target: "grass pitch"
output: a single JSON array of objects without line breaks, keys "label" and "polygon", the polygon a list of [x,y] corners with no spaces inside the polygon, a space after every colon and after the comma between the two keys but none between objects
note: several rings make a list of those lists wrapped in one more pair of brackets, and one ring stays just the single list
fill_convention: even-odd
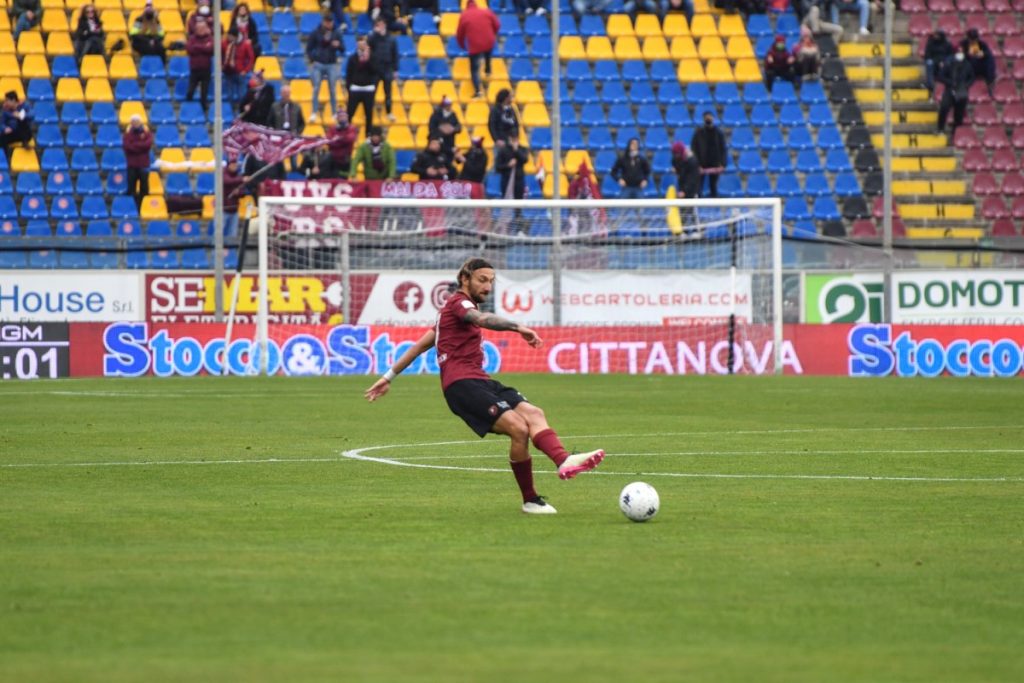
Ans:
[{"label": "grass pitch", "polygon": [[[502,437],[478,440],[444,406],[436,378],[403,376],[377,405],[360,398],[370,378],[85,380],[0,384],[0,681],[686,681],[1015,681],[1024,679],[1024,419],[1024,383],[1013,381],[529,376],[501,377],[545,409],[569,448],[605,447],[610,454],[599,472],[561,483],[542,454],[534,457],[538,488],[560,511],[553,517],[523,516]],[[617,491],[636,478],[655,485],[663,508],[649,524],[631,524],[617,511]]]}]

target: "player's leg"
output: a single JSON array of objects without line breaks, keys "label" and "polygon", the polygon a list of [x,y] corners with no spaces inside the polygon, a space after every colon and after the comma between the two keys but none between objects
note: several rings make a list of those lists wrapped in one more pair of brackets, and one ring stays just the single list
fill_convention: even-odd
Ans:
[{"label": "player's leg", "polygon": [[493,432],[510,436],[510,465],[523,498],[523,511],[532,514],[553,514],[557,511],[545,502],[535,491],[533,479],[532,462],[529,453],[529,426],[525,419],[513,410],[506,410],[497,419],[492,427]]},{"label": "player's leg", "polygon": [[561,442],[557,434],[548,424],[544,411],[539,407],[524,401],[515,406],[514,411],[523,416],[529,426],[529,433],[535,447],[545,453],[557,465],[560,478],[569,479],[582,472],[593,469],[606,457],[604,451],[600,449],[583,453],[569,454]]}]

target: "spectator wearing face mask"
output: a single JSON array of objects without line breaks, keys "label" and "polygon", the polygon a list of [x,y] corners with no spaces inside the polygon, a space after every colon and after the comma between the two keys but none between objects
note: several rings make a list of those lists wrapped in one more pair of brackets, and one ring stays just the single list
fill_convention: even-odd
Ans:
[{"label": "spectator wearing face mask", "polygon": [[963,50],[957,50],[952,59],[946,66],[939,79],[945,86],[938,115],[937,129],[940,134],[944,132],[946,120],[951,109],[953,113],[953,122],[950,131],[951,142],[956,130],[963,122],[969,99],[969,90],[975,79],[975,71],[966,59]]},{"label": "spectator wearing face mask", "polygon": [[630,138],[625,151],[619,157],[611,170],[612,178],[617,181],[620,187],[620,197],[626,199],[641,199],[648,184],[651,171],[650,162],[640,151],[639,140],[635,138]]},{"label": "spectator wearing face mask", "polygon": [[246,37],[234,29],[230,29],[222,43],[222,58],[224,81],[224,100],[230,104],[233,109],[237,107],[245,92],[246,77],[253,67],[255,60],[251,44]]},{"label": "spectator wearing face mask", "polygon": [[784,35],[778,34],[765,57],[764,66],[767,90],[771,91],[775,80],[782,79],[793,83],[795,78],[794,66],[796,59],[792,52],[787,47]]},{"label": "spectator wearing face mask", "polygon": [[259,42],[258,25],[252,20],[250,8],[246,2],[241,2],[233,9],[229,25],[229,29],[234,28],[248,39],[253,47],[254,56],[258,58],[261,54],[262,50]]},{"label": "spectator wearing face mask", "polygon": [[410,169],[412,173],[418,174],[421,180],[447,180],[455,177],[455,169],[449,156],[443,152],[441,138],[433,138],[428,141],[427,147],[416,156]]},{"label": "spectator wearing face mask", "polygon": [[192,102],[197,88],[200,93],[200,101],[204,112],[208,111],[208,97],[211,78],[212,59],[214,48],[212,32],[205,21],[197,21],[186,42],[186,53],[188,54],[190,74],[186,97],[186,101]]},{"label": "spectator wearing face mask", "polygon": [[792,51],[795,59],[794,67],[795,77],[798,81],[805,78],[813,79],[818,77],[821,63],[819,46],[815,40],[812,31],[804,24],[800,28],[800,40]]},{"label": "spectator wearing face mask", "polygon": [[153,55],[159,56],[166,65],[166,49],[163,43],[165,32],[162,26],[150,0],[146,5],[143,11],[130,27],[129,36],[133,50],[141,56]]},{"label": "spectator wearing face mask", "polygon": [[[719,177],[726,167],[728,156],[724,134],[715,124],[713,112],[705,111],[703,119],[704,125],[695,131],[691,140],[690,148],[697,160],[702,175],[708,178],[709,186],[708,197],[715,198],[719,196],[717,188]],[[702,191],[700,196],[704,196]]]},{"label": "spectator wearing face mask", "polygon": [[348,178],[354,146],[358,136],[358,129],[350,124],[349,117],[345,110],[338,110],[336,114],[336,125],[328,127],[326,135],[332,159],[332,165],[337,177]]},{"label": "spectator wearing face mask", "polygon": [[980,38],[980,34],[976,28],[967,30],[966,37],[960,42],[960,49],[963,53],[967,62],[972,68],[975,78],[984,78],[991,98],[993,92],[993,86],[996,79],[996,66],[993,52],[986,42]]},{"label": "spectator wearing face mask", "polygon": [[442,150],[450,156],[454,154],[456,135],[462,131],[462,125],[453,109],[453,104],[451,99],[445,95],[440,104],[434,110],[428,122],[429,135],[431,138],[438,137],[442,139]]},{"label": "spectator wearing face mask", "polygon": [[945,31],[939,29],[930,34],[926,43],[924,55],[925,67],[925,84],[930,94],[934,91],[936,76],[941,74],[947,63],[952,57],[955,51],[954,47],[947,37]]},{"label": "spectator wearing face mask", "polygon": [[505,199],[523,199],[525,195],[525,167],[529,160],[529,151],[520,146],[518,136],[510,136],[501,147],[496,150],[495,157],[495,170],[500,174],[500,186]]},{"label": "spectator wearing face mask", "polygon": [[186,32],[189,36],[195,30],[195,26],[199,23],[206,23],[212,37],[214,21],[211,10],[210,0],[198,0],[196,10],[189,15],[186,24]]},{"label": "spectator wearing face mask", "polygon": [[487,153],[483,146],[483,137],[473,137],[471,140],[471,145],[469,149],[463,156],[464,161],[458,179],[479,183],[483,183],[486,176],[488,161]]},{"label": "spectator wearing face mask", "polygon": [[255,72],[249,79],[249,88],[239,105],[240,118],[244,121],[267,127],[270,123],[271,109],[275,100],[275,94],[273,89],[264,79],[262,72]]},{"label": "spectator wearing face mask", "polygon": [[500,149],[509,137],[519,137],[519,121],[514,106],[513,96],[509,89],[501,89],[496,96],[495,103],[491,109],[488,121],[488,129],[496,149]]},{"label": "spectator wearing face mask", "polygon": [[19,143],[26,144],[31,141],[33,135],[32,130],[33,118],[27,102],[19,101],[17,92],[8,90],[3,101],[0,128],[0,144],[10,158],[9,148],[12,144]]},{"label": "spectator wearing face mask", "polygon": [[84,6],[79,17],[78,25],[73,35],[73,41],[76,59],[81,60],[84,55],[104,55],[106,35],[95,5],[90,3]]},{"label": "spectator wearing face mask", "polygon": [[371,59],[369,44],[365,38],[360,38],[357,44],[356,53],[349,58],[344,79],[348,89],[347,111],[350,121],[353,117],[360,105],[363,109],[367,128],[373,125],[373,114],[375,95],[379,77]]},{"label": "spectator wearing face mask", "polygon": [[349,178],[355,178],[360,166],[362,166],[365,180],[388,180],[397,178],[396,155],[391,145],[384,140],[382,131],[379,127],[375,126],[369,129],[369,138],[360,146],[352,160],[349,174]]},{"label": "spectator wearing face mask", "polygon": [[132,115],[130,123],[122,138],[122,144],[126,159],[127,193],[134,197],[136,204],[140,209],[144,197],[149,194],[149,178],[150,154],[153,144],[153,134],[144,125],[139,115]]},{"label": "spectator wearing face mask", "polygon": [[677,196],[681,198],[696,198],[700,197],[701,179],[701,171],[698,161],[683,142],[677,141],[672,144],[672,166],[676,173],[677,184],[676,182]]}]

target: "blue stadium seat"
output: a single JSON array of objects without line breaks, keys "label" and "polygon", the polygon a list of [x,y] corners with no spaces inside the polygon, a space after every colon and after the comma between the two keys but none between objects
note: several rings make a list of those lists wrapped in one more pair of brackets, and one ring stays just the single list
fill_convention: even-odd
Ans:
[{"label": "blue stadium seat", "polygon": [[609,149],[599,151],[593,158],[595,169],[603,173],[608,173],[616,162],[617,156],[616,151]]},{"label": "blue stadium seat", "polygon": [[70,55],[58,55],[54,57],[50,67],[52,78],[56,79],[65,78],[79,78],[80,74],[78,64],[74,56]]},{"label": "blue stadium seat", "polygon": [[[176,126],[178,122],[178,117],[172,104],[168,102],[161,102],[152,104],[149,110],[149,120],[151,124],[159,129],[160,126],[172,125]],[[182,107],[189,103],[182,102]]]},{"label": "blue stadium seat", "polygon": [[842,136],[837,127],[833,124],[828,124],[820,128],[817,138],[817,146],[825,150],[843,149],[845,145]]},{"label": "blue stadium seat", "polygon": [[601,36],[606,35],[606,29],[604,17],[600,16],[587,14],[581,17],[579,25],[579,34],[584,37]]},{"label": "blue stadium seat", "polygon": [[76,124],[68,127],[66,139],[66,145],[71,148],[91,148],[96,145],[91,132],[90,126],[86,124]]},{"label": "blue stadium seat", "polygon": [[[564,77],[567,80],[572,82],[583,81],[592,81],[593,75],[589,63],[583,60],[573,60],[566,63],[566,71]],[[510,68],[510,76],[511,74],[511,66]]]},{"label": "blue stadium seat", "polygon": [[[200,173],[196,175],[196,193],[201,195],[212,194],[215,192],[215,177],[214,173]],[[411,159],[409,165],[411,166]]]},{"label": "blue stadium seat", "polygon": [[35,141],[38,148],[50,148],[54,147],[61,148],[64,146],[64,139],[59,126],[54,124],[40,124],[37,130]]},{"label": "blue stadium seat", "polygon": [[[570,101],[568,85],[565,81],[560,81],[560,96],[562,101],[566,102]],[[553,101],[553,87],[552,82],[548,81],[544,87],[545,102],[549,102]]]},{"label": "blue stadium seat", "polygon": [[796,103],[798,99],[792,82],[784,80],[777,80],[774,84],[771,93],[771,98],[774,104],[780,105],[792,103]]},{"label": "blue stadium seat", "polygon": [[637,122],[632,112],[632,108],[627,104],[622,103],[618,104],[614,104],[609,108],[607,120],[608,124],[614,126],[630,126],[635,127]]},{"label": "blue stadium seat", "polygon": [[400,35],[394,36],[398,52],[400,57],[417,57],[418,53],[417,46],[410,36],[402,34]]},{"label": "blue stadium seat", "polygon": [[104,171],[108,171],[106,181],[106,191],[110,194],[123,194],[127,192],[127,181],[125,171],[123,167],[119,170],[110,171],[104,167]]},{"label": "blue stadium seat", "polygon": [[114,235],[109,220],[92,220],[87,224],[86,231],[86,235],[90,237],[108,237]]},{"label": "blue stadium seat", "polygon": [[602,82],[621,80],[621,75],[618,63],[612,60],[600,60],[593,63],[594,76],[596,80]]},{"label": "blue stadium seat", "polygon": [[576,84],[573,99],[576,103],[585,105],[602,103],[603,99],[599,93],[594,81],[581,81]]},{"label": "blue stadium seat", "polygon": [[[207,115],[198,102],[181,102],[179,110],[178,119],[182,125],[204,125],[207,121]],[[225,122],[232,119],[226,118]]]},{"label": "blue stadium seat", "polygon": [[320,13],[310,12],[299,14],[298,31],[300,35],[307,36],[319,27],[322,22],[322,16]]},{"label": "blue stadium seat", "polygon": [[[131,269],[145,269],[150,267],[149,258],[149,252],[140,250],[129,250],[125,255],[126,266]],[[141,244],[141,241],[134,240],[135,244]]]},{"label": "blue stadium seat", "polygon": [[532,78],[544,83],[551,81],[553,68],[552,59],[548,58],[537,60],[537,64],[535,74]]},{"label": "blue stadium seat", "polygon": [[766,174],[762,173],[750,173],[747,178],[746,194],[751,197],[766,197],[773,196],[774,192],[770,180]]},{"label": "blue stadium seat", "polygon": [[[656,149],[654,152],[651,162],[652,169],[656,172],[660,172],[665,173],[674,172],[671,165],[672,157],[670,149]],[[615,163],[613,158],[612,163]]]},{"label": "blue stadium seat", "polygon": [[580,125],[587,127],[604,126],[608,121],[603,108],[601,104],[586,104],[580,109],[579,120]]},{"label": "blue stadium seat", "polygon": [[615,142],[616,148],[624,150],[627,146],[630,140],[634,138],[640,139],[639,131],[635,125],[617,127],[615,130]]},{"label": "blue stadium seat", "polygon": [[54,124],[59,123],[60,118],[54,102],[39,102],[33,108],[33,114],[37,124]]},{"label": "blue stadium seat", "polygon": [[270,32],[275,35],[294,35],[298,33],[298,28],[293,14],[290,12],[273,13],[269,26]]},{"label": "blue stadium seat", "polygon": [[815,149],[809,149],[798,152],[796,160],[795,169],[803,173],[818,173],[824,170],[820,159]]},{"label": "blue stadium seat", "polygon": [[27,256],[25,252],[19,251],[10,251],[0,250],[0,269],[22,269],[27,267]]},{"label": "blue stadium seat", "polygon": [[0,220],[17,220],[18,216],[18,209],[13,197],[0,195]]},{"label": "blue stadium seat", "polygon": [[652,105],[656,103],[657,99],[649,81],[644,81],[631,83],[629,94],[629,98],[631,102],[637,105]]},{"label": "blue stadium seat", "polygon": [[666,124],[661,112],[661,108],[656,105],[650,104],[643,104],[638,107],[636,122],[641,127],[662,127]]},{"label": "blue stadium seat", "polygon": [[836,173],[835,180],[835,195],[842,197],[860,196],[862,192],[859,182],[855,174],[849,171]]},{"label": "blue stadium seat", "polygon": [[576,127],[580,125],[578,114],[573,104],[567,103],[563,101],[560,107],[560,114],[561,122],[563,127]]},{"label": "blue stadium seat", "polygon": [[55,100],[55,95],[53,87],[49,79],[30,79],[26,91],[26,96],[29,101],[33,103],[44,102],[44,101],[51,102]]},{"label": "blue stadium seat", "polygon": [[75,190],[77,194],[84,196],[101,196],[105,193],[99,173],[95,172],[83,172],[78,174],[75,185]]},{"label": "blue stadium seat", "polygon": [[757,127],[762,127],[771,125],[775,125],[778,123],[774,109],[770,104],[757,104],[752,107],[750,115],[751,124]]},{"label": "blue stadium seat", "polygon": [[170,173],[165,176],[164,183],[164,187],[165,195],[192,195],[193,191],[188,173]]},{"label": "blue stadium seat", "polygon": [[502,197],[503,193],[500,186],[500,179],[498,175],[491,173],[485,179],[484,186],[485,192],[488,198],[498,198]]},{"label": "blue stadium seat", "polygon": [[123,219],[117,221],[117,227],[116,232],[118,236],[129,239],[141,239],[143,236],[141,226],[137,219]]},{"label": "blue stadium seat", "polygon": [[44,198],[40,195],[27,195],[22,197],[19,212],[19,216],[24,219],[44,219],[48,218],[49,213],[45,203]]},{"label": "blue stadium seat", "polygon": [[720,105],[737,104],[742,102],[743,100],[736,83],[732,82],[723,82],[717,84],[714,91],[714,101]]},{"label": "blue stadium seat", "polygon": [[51,201],[50,212],[50,216],[56,219],[77,219],[79,216],[79,211],[73,196],[70,195],[54,196]]},{"label": "blue stadium seat", "polygon": [[782,173],[776,176],[776,180],[774,194],[783,197],[795,197],[800,196],[803,192],[800,182],[795,174],[786,172],[788,173]]},{"label": "blue stadium seat", "polygon": [[551,58],[553,54],[553,47],[550,35],[546,35],[544,36],[540,36],[534,39],[531,46],[531,54],[538,59]]},{"label": "blue stadium seat", "polygon": [[611,199],[618,198],[620,194],[620,188],[617,182],[611,177],[610,173],[605,172],[600,188],[602,196],[607,199]]},{"label": "blue stadium seat", "polygon": [[90,195],[83,197],[80,209],[80,213],[83,219],[92,221],[109,218],[110,216],[106,201],[104,196]]},{"label": "blue stadium seat", "polygon": [[58,266],[57,252],[51,250],[29,251],[28,258],[28,268],[35,269],[52,269]]},{"label": "blue stadium seat", "polygon": [[62,148],[50,148],[44,149],[40,157],[40,164],[41,170],[45,172],[62,171],[66,171],[69,167],[67,156]]},{"label": "blue stadium seat", "polygon": [[814,200],[813,215],[814,219],[820,221],[832,221],[841,220],[842,216],[839,210],[835,200],[832,196],[819,196]]},{"label": "blue stadium seat", "polygon": [[780,128],[774,125],[771,125],[761,128],[759,139],[760,144],[763,149],[770,151],[785,149],[787,145],[783,134]]},{"label": "blue stadium seat", "polygon": [[606,126],[595,126],[590,128],[588,136],[588,145],[591,150],[616,149],[611,133]]},{"label": "blue stadium seat", "polygon": [[551,149],[552,145],[552,137],[550,128],[544,128],[538,127],[531,130],[529,141],[529,146],[531,150],[542,149]]},{"label": "blue stadium seat", "polygon": [[790,127],[788,142],[791,149],[799,150],[812,149],[817,146],[815,140],[808,127],[804,125]]},{"label": "blue stadium seat", "polygon": [[731,131],[731,136],[729,140],[729,146],[739,151],[754,150],[760,149],[760,144],[755,137],[752,127],[740,127]]},{"label": "blue stadium seat", "polygon": [[211,266],[207,250],[203,248],[196,248],[194,249],[183,249],[181,253],[181,267],[187,269],[209,269]]},{"label": "blue stadium seat", "polygon": [[808,196],[815,197],[826,196],[832,194],[832,189],[829,184],[827,176],[823,173],[810,173],[805,178],[805,191]]},{"label": "blue stadium seat", "polygon": [[178,55],[169,57],[167,70],[170,78],[175,79],[188,79],[190,75],[189,60],[187,56]]},{"label": "blue stadium seat", "polygon": [[[662,126],[647,128],[643,144],[648,149],[654,151],[667,150],[671,147],[672,141],[668,134],[667,130]],[[641,126],[644,124],[641,122]]]},{"label": "blue stadium seat", "polygon": [[780,124],[784,126],[797,126],[805,124],[805,120],[802,107],[798,104],[785,104],[780,108],[779,119]]},{"label": "blue stadium seat", "polygon": [[113,148],[123,146],[121,133],[117,126],[112,124],[104,124],[97,127],[97,130],[95,143],[97,147],[104,148]]},{"label": "blue stadium seat", "polygon": [[726,172],[722,174],[719,181],[718,190],[721,196],[730,198],[743,196],[744,195],[738,174]]},{"label": "blue stadium seat", "polygon": [[622,63],[622,76],[623,80],[631,82],[640,81],[648,81],[649,77],[645,63],[639,60],[627,60]]},{"label": "blue stadium seat", "polygon": [[800,101],[805,104],[811,105],[818,104],[823,104],[827,102],[827,96],[820,81],[817,80],[813,81],[805,81],[802,85],[800,91]]},{"label": "blue stadium seat", "polygon": [[412,16],[412,23],[411,25],[412,33],[417,36],[426,35],[437,35],[438,31],[437,24],[433,21],[433,17],[430,13],[424,12],[415,12]]},{"label": "blue stadium seat", "polygon": [[132,79],[120,79],[115,82],[114,89],[114,97],[116,101],[136,101],[142,99],[142,93],[137,81]]},{"label": "blue stadium seat", "polygon": [[[300,40],[298,36],[294,34],[278,35],[276,50],[277,56],[284,57],[303,57],[305,53],[304,44]],[[284,13],[279,13],[278,16],[282,15]]]},{"label": "blue stadium seat", "polygon": [[793,221],[810,220],[812,215],[807,206],[806,200],[801,197],[792,197],[785,200],[783,208],[783,220],[788,221]]},{"label": "blue stadium seat", "polygon": [[79,148],[72,151],[70,168],[75,171],[99,171],[99,166],[96,159],[95,152],[93,148]]},{"label": "blue stadium seat", "polygon": [[686,90],[686,99],[688,103],[698,108],[705,107],[714,103],[714,98],[707,83],[688,83]]},{"label": "blue stadium seat", "polygon": [[684,104],[685,98],[680,84],[676,81],[667,81],[658,86],[658,102],[664,106],[674,106]]},{"label": "blue stadium seat", "polygon": [[[525,17],[522,29],[523,34],[532,38],[550,34],[551,30],[546,17],[533,15],[529,15]],[[414,33],[416,32],[414,25]]]},{"label": "blue stadium seat", "polygon": [[749,105],[765,104],[770,102],[770,97],[763,82],[758,81],[745,84],[743,91],[743,100]]},{"label": "blue stadium seat", "polygon": [[784,13],[777,16],[775,31],[776,34],[781,33],[791,37],[799,35],[799,20],[794,13]]},{"label": "blue stadium seat", "polygon": [[10,173],[4,171],[0,173],[0,195],[8,195],[13,194],[14,190]]},{"label": "blue stadium seat", "polygon": [[425,77],[429,80],[446,79],[451,79],[451,70],[447,59],[432,58],[427,60],[424,70]]},{"label": "blue stadium seat", "polygon": [[534,69],[532,61],[528,59],[517,58],[512,60],[508,67],[509,77],[514,82],[522,80],[535,80]]},{"label": "blue stadium seat", "polygon": [[774,149],[768,155],[766,165],[766,169],[772,173],[783,173],[793,170],[792,161],[788,149]]},{"label": "blue stadium seat", "polygon": [[755,150],[749,150],[740,152],[737,161],[737,168],[740,172],[749,174],[754,173],[759,173],[765,171],[765,165],[759,152]]},{"label": "blue stadium seat", "polygon": [[819,126],[829,125],[834,123],[834,117],[828,104],[820,103],[822,104],[814,104],[809,107],[808,114],[808,121],[812,126],[821,127]]},{"label": "blue stadium seat", "polygon": [[198,147],[209,147],[213,145],[206,125],[193,125],[187,127],[184,136],[184,145],[191,148]]},{"label": "blue stadium seat", "polygon": [[[308,78],[310,74],[309,69],[304,59],[300,57],[289,57],[284,60],[282,67],[282,75],[287,80],[291,80],[303,78]],[[417,78],[419,77],[419,67],[417,61],[416,68],[416,74],[407,78]],[[406,78],[407,76],[402,76],[401,65],[398,74],[400,78]]]},{"label": "blue stadium seat", "polygon": [[676,68],[672,62],[667,60],[656,60],[651,63],[650,76],[650,80],[657,83],[675,82],[678,84]]},{"label": "blue stadium seat", "polygon": [[77,124],[84,124],[89,122],[90,118],[83,102],[65,102],[61,108],[61,122],[66,126]]},{"label": "blue stadium seat", "polygon": [[200,237],[202,230],[197,220],[186,219],[178,221],[174,230],[174,234],[180,237]]},{"label": "blue stadium seat", "polygon": [[149,222],[148,226],[146,228],[146,235],[150,238],[168,238],[172,236],[172,232],[169,221],[163,220],[154,220]]},{"label": "blue stadium seat", "polygon": [[138,218],[138,208],[133,197],[127,196],[116,196],[112,198],[110,213],[113,218],[117,219],[134,218]]},{"label": "blue stadium seat", "polygon": [[766,14],[752,14],[748,17],[747,24],[747,33],[752,37],[774,36],[773,28]]},{"label": "blue stadium seat", "polygon": [[171,92],[168,86],[167,81],[163,78],[153,78],[146,81],[143,93],[143,100],[149,102],[167,102],[172,100]]},{"label": "blue stadium seat", "polygon": [[793,224],[791,233],[792,237],[799,239],[817,239],[819,235],[813,220],[800,220]]},{"label": "blue stadium seat", "polygon": [[16,182],[16,190],[19,195],[39,195],[43,194],[43,182],[40,174],[35,172],[29,172],[25,171],[18,174]]},{"label": "blue stadium seat", "polygon": [[522,36],[513,35],[506,38],[504,44],[496,54],[505,58],[523,58],[530,57],[531,53]]},{"label": "blue stadium seat", "polygon": [[721,117],[721,121],[724,126],[732,128],[743,126],[750,126],[750,121],[747,115],[746,109],[743,105],[737,104],[735,105],[727,105],[724,109]]},{"label": "blue stadium seat", "polygon": [[46,195],[70,195],[74,193],[74,187],[72,183],[70,174],[63,171],[48,173],[46,184]]},{"label": "blue stadium seat", "polygon": [[826,156],[825,168],[828,172],[835,173],[849,173],[853,171],[852,165],[845,149],[840,148],[838,149],[831,149],[827,151]]}]

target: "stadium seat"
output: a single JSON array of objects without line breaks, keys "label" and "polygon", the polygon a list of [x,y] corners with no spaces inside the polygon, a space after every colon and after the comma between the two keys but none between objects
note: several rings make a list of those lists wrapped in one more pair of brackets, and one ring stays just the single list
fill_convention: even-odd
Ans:
[{"label": "stadium seat", "polygon": [[109,148],[103,150],[101,154],[101,161],[100,166],[103,171],[110,172],[117,172],[122,171],[126,168],[127,162],[122,148]]},{"label": "stadium seat", "polygon": [[18,174],[15,186],[16,190],[19,195],[39,195],[43,194],[43,182],[40,174],[36,172],[31,172],[25,171]]},{"label": "stadium seat", "polygon": [[47,219],[49,215],[45,202],[42,196],[36,195],[27,195],[22,197],[19,212],[19,216],[23,219]]}]

